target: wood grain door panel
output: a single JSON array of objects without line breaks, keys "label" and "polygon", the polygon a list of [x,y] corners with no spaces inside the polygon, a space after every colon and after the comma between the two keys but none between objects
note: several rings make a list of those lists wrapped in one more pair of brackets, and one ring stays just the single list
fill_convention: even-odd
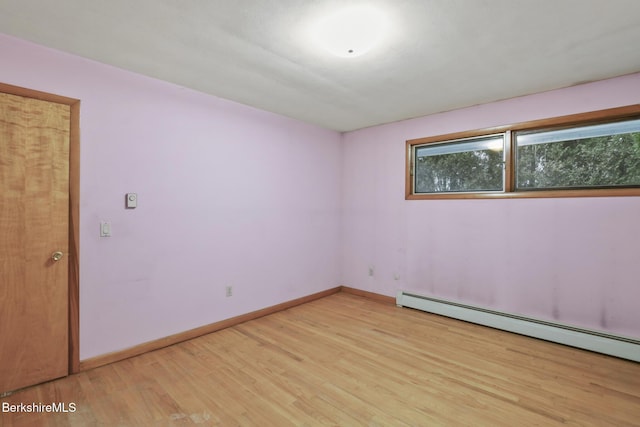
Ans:
[{"label": "wood grain door panel", "polygon": [[[69,188],[69,151],[70,107],[62,104],[19,96],[0,93],[0,392],[21,388],[68,374],[69,361],[68,352],[69,329],[68,318]],[[56,262],[51,257],[55,251],[63,252],[63,258]]]}]

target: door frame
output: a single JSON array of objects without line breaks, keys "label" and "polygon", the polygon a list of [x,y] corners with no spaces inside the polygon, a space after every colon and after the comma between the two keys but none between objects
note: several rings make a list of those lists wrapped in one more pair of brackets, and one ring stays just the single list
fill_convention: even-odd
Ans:
[{"label": "door frame", "polygon": [[68,374],[80,372],[79,348],[79,233],[80,159],[80,100],[2,83],[0,83],[0,92],[30,98],[61,104],[70,106],[69,155],[69,245],[68,268],[68,309],[69,349]]}]

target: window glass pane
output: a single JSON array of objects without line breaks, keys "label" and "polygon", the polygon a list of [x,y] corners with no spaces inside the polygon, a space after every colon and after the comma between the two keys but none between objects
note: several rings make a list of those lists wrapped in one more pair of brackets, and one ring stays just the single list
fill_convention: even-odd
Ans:
[{"label": "window glass pane", "polygon": [[493,135],[491,136],[417,146],[414,149],[414,193],[468,192],[485,191],[503,191],[504,173],[504,135]]},{"label": "window glass pane", "polygon": [[622,122],[550,131],[520,133],[516,135],[517,154],[516,175],[516,185],[518,190],[552,189],[557,188],[595,188],[640,186],[640,119]]}]

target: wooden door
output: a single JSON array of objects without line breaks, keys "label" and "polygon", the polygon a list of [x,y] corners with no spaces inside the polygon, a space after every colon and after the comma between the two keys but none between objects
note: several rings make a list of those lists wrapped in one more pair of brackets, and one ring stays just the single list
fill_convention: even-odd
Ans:
[{"label": "wooden door", "polygon": [[[68,270],[69,240],[69,156],[70,106],[58,103],[0,93],[0,393],[67,375],[69,370]],[[56,252],[62,253],[62,258],[56,261],[60,254],[53,256]]]}]

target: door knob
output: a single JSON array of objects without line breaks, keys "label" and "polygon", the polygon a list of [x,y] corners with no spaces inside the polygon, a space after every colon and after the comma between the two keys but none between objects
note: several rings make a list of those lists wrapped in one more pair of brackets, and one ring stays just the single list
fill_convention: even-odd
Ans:
[{"label": "door knob", "polygon": [[57,251],[53,253],[51,257],[52,260],[57,262],[58,261],[64,256],[63,252]]}]

